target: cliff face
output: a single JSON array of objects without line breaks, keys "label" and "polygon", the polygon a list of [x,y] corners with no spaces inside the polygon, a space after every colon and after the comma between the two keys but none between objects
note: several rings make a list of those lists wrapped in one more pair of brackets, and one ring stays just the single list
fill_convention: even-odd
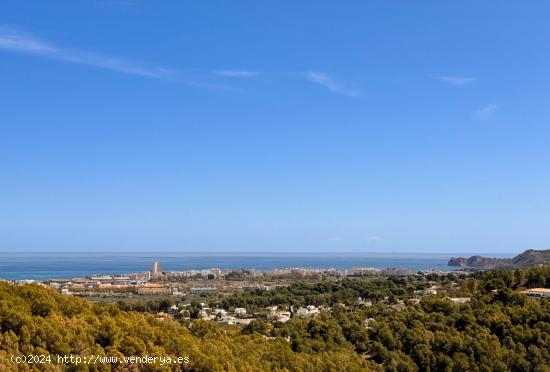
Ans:
[{"label": "cliff face", "polygon": [[471,267],[484,268],[507,267],[524,267],[542,265],[550,265],[550,249],[545,250],[528,250],[518,255],[511,259],[493,258],[478,256],[471,256],[470,258],[458,257],[451,257],[448,262],[448,266]]}]

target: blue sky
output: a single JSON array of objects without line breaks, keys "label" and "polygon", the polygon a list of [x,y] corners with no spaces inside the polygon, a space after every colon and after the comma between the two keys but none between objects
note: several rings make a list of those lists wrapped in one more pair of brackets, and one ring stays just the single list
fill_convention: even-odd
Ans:
[{"label": "blue sky", "polygon": [[550,52],[549,6],[542,2],[480,1],[443,2],[439,1],[242,2],[100,0],[96,1],[22,2],[3,1],[0,13],[0,250],[151,251],[346,251],[519,253],[525,249],[550,247]]}]

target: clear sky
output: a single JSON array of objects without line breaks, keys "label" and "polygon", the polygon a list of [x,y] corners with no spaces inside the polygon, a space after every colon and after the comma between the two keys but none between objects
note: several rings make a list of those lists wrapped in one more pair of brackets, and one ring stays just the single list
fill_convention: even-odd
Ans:
[{"label": "clear sky", "polygon": [[544,2],[506,1],[225,1],[142,1],[122,0],[22,1],[4,0],[0,8],[0,250],[149,251],[350,251],[519,253],[525,249],[550,247],[550,5]]}]

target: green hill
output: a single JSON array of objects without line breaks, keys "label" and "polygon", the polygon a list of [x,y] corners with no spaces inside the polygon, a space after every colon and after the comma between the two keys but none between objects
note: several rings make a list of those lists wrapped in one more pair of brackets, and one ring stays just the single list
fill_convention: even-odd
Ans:
[{"label": "green hill", "polygon": [[[253,289],[231,297],[231,306],[262,307],[275,304],[283,306],[311,304],[328,306],[328,310],[309,318],[294,317],[285,323],[272,323],[260,318],[242,329],[201,320],[158,320],[151,314],[121,310],[122,305],[95,304],[86,300],[63,295],[38,285],[18,286],[0,282],[0,371],[246,371],[550,371],[550,298],[530,299],[520,293],[525,288],[550,286],[550,266],[509,270],[495,270],[475,272],[471,275],[456,274],[384,279],[358,278],[333,281],[301,282],[271,291]],[[189,362],[166,365],[139,363],[56,364],[57,356],[65,356],[122,358],[132,356],[187,358]],[[13,364],[12,359],[35,355],[53,359],[53,364]],[[434,285],[439,288],[437,294],[418,297],[418,293]],[[357,302],[358,297],[372,300],[372,307]],[[468,298],[465,302],[453,302],[449,297]],[[215,306],[224,306],[224,300],[220,300]]]},{"label": "green hill", "polygon": [[512,259],[512,265],[518,267],[523,267],[543,265],[550,265],[550,249],[542,250],[535,250],[531,249],[524,252],[518,255]]},{"label": "green hill", "polygon": [[550,265],[550,249],[544,250],[532,250],[527,250],[511,259],[505,258],[495,258],[479,256],[478,255],[467,258],[461,257],[451,257],[447,265],[451,266],[487,268],[510,268],[525,267],[545,265]]},{"label": "green hill", "polygon": [[188,357],[190,362],[170,366],[146,365],[136,370],[151,371],[193,370],[198,371],[245,371],[294,370],[321,371],[326,370],[353,371],[368,370],[370,363],[349,348],[342,348],[315,354],[294,352],[285,339],[270,341],[260,334],[242,335],[237,328],[225,328],[211,322],[195,321],[191,331],[172,320],[159,321],[149,315],[133,312],[124,312],[114,305],[93,304],[83,299],[67,297],[37,285],[15,286],[0,282],[0,371],[43,370],[95,370],[100,371],[117,370],[122,371],[131,370],[129,365],[117,365],[101,364],[97,365],[61,366],[33,364],[29,366],[17,365],[11,362],[11,356],[38,355],[56,355],[111,356],[117,357],[141,355],[180,357]]}]

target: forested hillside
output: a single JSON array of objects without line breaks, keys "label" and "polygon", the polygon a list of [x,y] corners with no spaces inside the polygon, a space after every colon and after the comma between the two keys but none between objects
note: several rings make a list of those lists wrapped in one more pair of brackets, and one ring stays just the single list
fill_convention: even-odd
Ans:
[{"label": "forested hillside", "polygon": [[[92,304],[85,300],[62,296],[52,291],[35,285],[17,286],[0,283],[0,368],[13,371],[25,370],[24,365],[14,365],[10,360],[11,355],[46,354],[111,355],[115,356],[154,355],[187,356],[191,362],[177,366],[165,366],[145,365],[141,370],[163,371],[188,369],[197,371],[268,370],[354,370],[358,371],[374,365],[353,352],[352,346],[342,346],[330,351],[318,353],[295,353],[285,339],[270,341],[258,334],[243,335],[235,328],[223,328],[215,324],[196,320],[191,331],[172,320],[159,321],[150,316],[134,312],[125,312],[113,305]],[[71,370],[129,370],[129,365],[100,365],[93,366],[81,365]],[[33,365],[31,369],[46,370],[47,365]]]},{"label": "forested hillside", "polygon": [[[469,291],[471,302],[456,304],[442,297],[429,296],[398,311],[384,303],[423,285],[414,279],[400,280],[325,282],[314,285],[297,285],[268,295],[261,292],[236,297],[230,303],[297,303],[302,298],[327,302],[328,308],[317,317],[309,318],[294,317],[286,323],[271,322],[266,319],[257,320],[243,328],[199,320],[158,320],[151,314],[123,310],[117,305],[94,304],[82,299],[65,296],[37,285],[16,286],[0,282],[0,370],[61,370],[124,371],[129,370],[160,371],[181,370],[204,371],[383,371],[550,371],[550,299],[530,299],[516,292],[516,288],[550,282],[550,271],[547,267],[517,271],[495,271],[464,279],[462,291]],[[171,366],[119,364],[73,365],[40,364],[24,365],[11,363],[12,356],[30,355],[128,356],[151,355],[189,358],[189,362]],[[348,304],[358,294],[374,297],[374,305],[370,307]]]}]

